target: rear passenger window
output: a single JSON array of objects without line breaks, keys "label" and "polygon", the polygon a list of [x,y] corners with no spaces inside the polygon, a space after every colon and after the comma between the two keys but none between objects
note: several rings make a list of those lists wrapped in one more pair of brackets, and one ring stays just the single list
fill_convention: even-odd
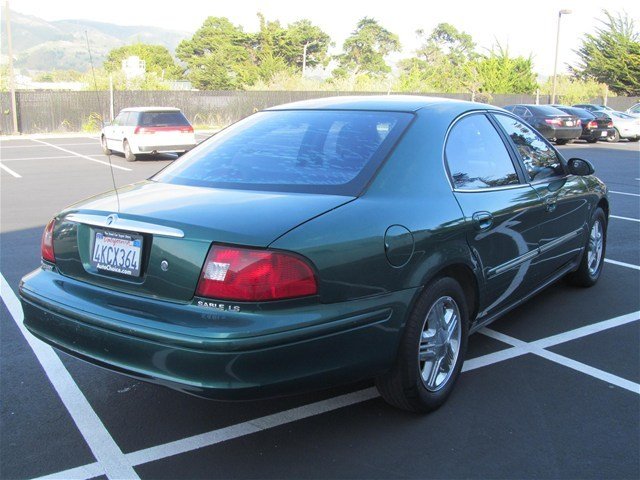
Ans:
[{"label": "rear passenger window", "polygon": [[552,147],[542,139],[542,137],[526,125],[514,118],[503,115],[496,114],[495,117],[504,128],[519,152],[531,181],[537,181],[556,176],[561,176],[565,174],[564,167],[560,158]]},{"label": "rear passenger window", "polygon": [[485,115],[478,114],[465,117],[456,123],[450,132],[445,150],[446,160],[454,188],[459,189],[479,189],[518,184],[519,180],[508,152],[501,138],[496,130]]}]

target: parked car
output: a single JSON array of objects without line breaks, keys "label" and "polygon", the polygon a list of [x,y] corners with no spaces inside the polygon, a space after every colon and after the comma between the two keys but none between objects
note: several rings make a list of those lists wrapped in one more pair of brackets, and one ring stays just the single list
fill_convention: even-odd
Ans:
[{"label": "parked car", "polygon": [[390,404],[411,411],[432,411],[444,402],[458,379],[466,353],[468,335],[507,313],[562,277],[585,288],[596,283],[603,269],[609,204],[606,189],[587,160],[564,158],[538,133],[513,114],[491,105],[414,96],[326,98],[283,105],[252,115],[208,139],[150,179],[120,189],[117,197],[112,191],[65,208],[47,224],[42,238],[42,266],[23,278],[19,287],[26,327],[40,339],[67,353],[115,371],[205,397],[231,399],[278,395],[373,377],[382,395]]},{"label": "parked car", "polygon": [[637,142],[640,138],[640,118],[637,118],[622,112],[612,111],[607,113],[610,117],[613,123],[614,131],[611,135],[607,137],[607,141],[612,142],[618,142],[621,138],[629,140],[631,142]]},{"label": "parked car", "polygon": [[547,105],[538,105],[521,104],[517,105],[510,105],[503,108],[518,116],[525,121],[543,135],[546,139],[554,141],[559,145],[563,145],[580,137],[582,133],[582,129],[579,118]]},{"label": "parked car", "polygon": [[575,104],[577,105],[573,105],[573,107],[578,108],[582,108],[587,110],[591,112],[602,112],[607,113],[611,111],[615,111],[610,107],[605,105],[591,104]]},{"label": "parked car", "polygon": [[135,161],[138,155],[143,154],[175,153],[181,154],[193,148],[196,144],[193,127],[179,109],[162,107],[123,108],[111,124],[106,124],[101,133],[101,145],[104,153],[108,155],[115,151],[123,153],[127,161]]},{"label": "parked car", "polygon": [[599,140],[604,140],[613,135],[615,131],[613,125],[611,118],[598,111],[599,116],[585,109],[560,105],[554,105],[554,107],[564,112],[577,117],[581,120],[582,134],[578,139],[585,140],[589,143],[595,143]]},{"label": "parked car", "polygon": [[626,112],[623,113],[626,113],[637,118],[640,118],[640,103],[636,103],[636,104],[624,111]]}]

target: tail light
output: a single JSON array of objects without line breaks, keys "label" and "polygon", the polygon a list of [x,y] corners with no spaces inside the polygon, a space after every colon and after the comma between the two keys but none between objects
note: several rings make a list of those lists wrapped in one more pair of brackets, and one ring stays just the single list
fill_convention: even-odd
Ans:
[{"label": "tail light", "polygon": [[613,128],[613,122],[611,121],[610,120],[607,124],[607,128]]},{"label": "tail light", "polygon": [[157,129],[158,128],[152,127],[141,127],[139,126],[135,128],[134,133],[135,134],[155,134]]},{"label": "tail light", "polygon": [[55,258],[53,240],[53,234],[55,223],[55,219],[51,219],[46,226],[43,233],[41,243],[41,253],[42,259],[55,264]]},{"label": "tail light", "polygon": [[597,122],[598,121],[592,120],[588,122],[587,127],[589,129],[596,129],[598,127]]},{"label": "tail light", "polygon": [[193,127],[189,125],[183,126],[173,125],[175,126],[157,126],[143,127],[139,126],[135,128],[134,133],[137,134],[154,134],[160,132],[166,132],[173,131],[173,132],[177,131],[181,133],[194,133]]},{"label": "tail light", "polygon": [[209,298],[242,301],[269,301],[314,295],[318,292],[314,272],[308,263],[299,257],[288,253],[213,245],[210,250],[202,270],[196,291],[196,295]]},{"label": "tail light", "polygon": [[554,118],[550,119],[545,119],[545,123],[555,126],[561,126],[562,124],[562,120],[558,118]]},{"label": "tail light", "polygon": [[582,124],[582,123],[581,119],[577,119],[576,122],[576,126],[581,126]]}]

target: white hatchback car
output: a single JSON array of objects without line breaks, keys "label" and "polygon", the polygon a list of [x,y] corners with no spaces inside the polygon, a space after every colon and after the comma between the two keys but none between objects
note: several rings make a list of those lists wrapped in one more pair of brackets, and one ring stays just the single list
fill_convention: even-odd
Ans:
[{"label": "white hatchback car", "polygon": [[101,134],[101,143],[103,151],[107,155],[114,151],[123,153],[127,161],[135,161],[137,155],[144,154],[175,153],[182,154],[195,146],[196,142],[193,128],[187,119],[179,109],[175,108],[153,107],[140,107],[122,109],[113,122],[104,127]]}]

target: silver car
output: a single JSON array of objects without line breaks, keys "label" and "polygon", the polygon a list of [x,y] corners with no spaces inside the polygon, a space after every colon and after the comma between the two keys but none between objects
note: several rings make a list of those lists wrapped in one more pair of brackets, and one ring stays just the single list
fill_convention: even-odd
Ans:
[{"label": "silver car", "polygon": [[640,138],[640,118],[635,117],[626,113],[614,111],[607,111],[606,113],[612,120],[614,128],[614,134],[607,137],[607,141],[612,142],[618,142],[621,138],[625,138],[632,142],[637,142]]},{"label": "silver car", "polygon": [[636,104],[626,110],[625,113],[637,118],[640,118],[640,103],[636,103]]}]

